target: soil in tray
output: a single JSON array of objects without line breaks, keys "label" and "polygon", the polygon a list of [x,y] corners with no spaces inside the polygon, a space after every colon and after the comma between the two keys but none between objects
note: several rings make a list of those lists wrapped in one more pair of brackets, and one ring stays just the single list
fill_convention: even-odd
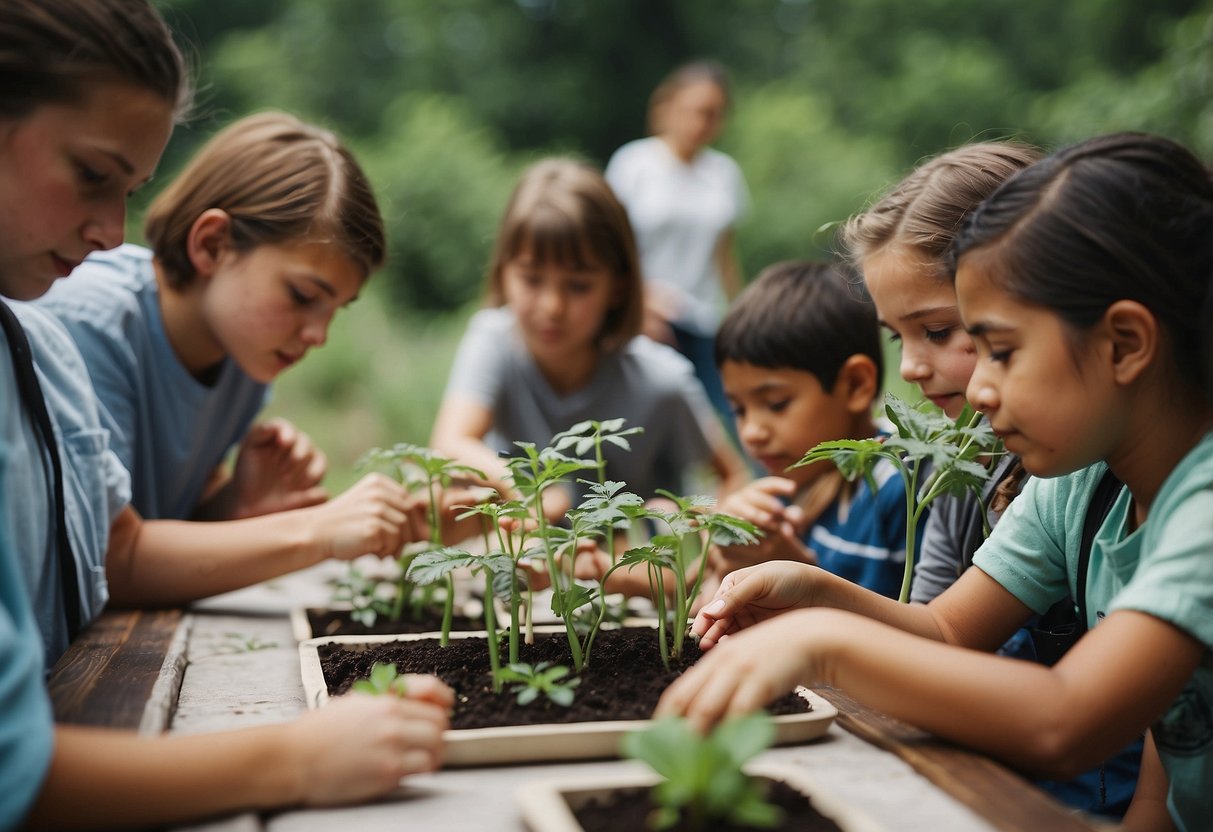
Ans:
[{"label": "soil in tray", "polygon": [[[649,797],[649,790],[641,788],[619,789],[606,799],[595,799],[573,812],[585,832],[614,832],[621,829],[636,830],[647,829],[647,817],[656,808]],[[796,830],[800,832],[837,832],[840,828],[830,819],[820,814],[812,805],[810,799],[797,790],[778,780],[769,780],[767,800],[783,810],[783,821],[774,827],[764,827],[769,830]],[[739,832],[756,828],[716,822],[711,825],[712,832]],[[682,832],[693,829],[683,823],[670,828],[674,832]]]},{"label": "soil in tray", "polygon": [[[420,616],[415,618],[409,613],[399,620],[392,620],[381,615],[371,628],[352,619],[350,611],[308,608],[306,612],[311,631],[316,637],[339,635],[415,634],[440,631],[442,627],[442,612],[441,608],[423,610]],[[456,614],[452,621],[451,631],[484,631],[483,618],[474,618]]]},{"label": "soil in tray", "polygon": [[[395,663],[400,672],[436,674],[456,691],[456,703],[450,727],[460,729],[516,725],[648,719],[666,686],[701,655],[696,644],[686,640],[681,663],[669,672],[662,665],[655,630],[646,627],[600,631],[593,646],[589,666],[581,673],[573,704],[566,708],[542,698],[524,707],[517,704],[508,684],[501,695],[492,691],[487,649],[482,638],[452,639],[444,649],[436,638],[368,645],[319,645],[320,662],[330,696],[345,693],[355,680],[367,677],[376,662]],[[542,661],[572,667],[567,640],[563,633],[537,635],[535,645],[521,645],[520,661],[534,665]],[[771,704],[768,709],[773,714],[805,713],[810,707],[804,698],[790,693]],[[509,652],[503,639],[502,664]]]}]

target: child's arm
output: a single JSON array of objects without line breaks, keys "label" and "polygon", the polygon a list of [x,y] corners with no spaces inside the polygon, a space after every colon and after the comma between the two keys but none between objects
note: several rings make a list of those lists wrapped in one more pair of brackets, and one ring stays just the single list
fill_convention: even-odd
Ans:
[{"label": "child's arm", "polygon": [[409,495],[401,485],[380,474],[369,474],[336,499],[319,506],[241,520],[210,523],[164,520],[144,521],[130,506],[113,523],[106,558],[106,573],[113,602],[124,606],[179,604],[246,586],[333,558],[348,560],[368,553],[393,558],[408,541],[427,539],[424,500]]},{"label": "child's arm", "polygon": [[1169,781],[1154,743],[1152,732],[1147,731],[1143,749],[1140,771],[1132,800],[1120,828],[1124,832],[1166,832],[1177,829],[1167,807]]},{"label": "child's arm", "polygon": [[489,475],[486,484],[497,489],[500,493],[507,494],[509,490],[505,483],[508,470],[504,462],[483,440],[492,428],[493,419],[491,410],[473,399],[456,395],[451,395],[443,398],[430,438],[430,445],[434,450],[463,464],[479,469]]},{"label": "child's arm", "polygon": [[784,502],[793,497],[797,487],[793,481],[780,477],[764,477],[748,484],[725,497],[718,506],[720,511],[746,520],[760,529],[764,536],[757,544],[714,547],[713,567],[722,574],[744,567],[772,560],[787,560],[810,564],[816,564],[816,556],[803,542],[805,527],[803,510],[798,506]]},{"label": "child's arm", "polygon": [[327,470],[327,458],[312,442],[309,437],[285,419],[275,418],[253,426],[241,442],[234,467],[230,474],[222,468],[192,518],[198,520],[227,520],[251,517],[315,505],[324,502],[329,495],[320,485]]},{"label": "child's arm", "polygon": [[441,762],[442,736],[454,695],[436,678],[410,676],[408,697],[354,695],[343,697],[291,723],[219,733],[166,737],[142,737],[131,733],[77,726],[57,726],[52,765],[26,824],[32,829],[120,828],[171,825],[220,813],[295,805],[331,805],[357,802],[392,791],[409,774],[437,769]]},{"label": "child's arm", "polygon": [[726,715],[753,711],[798,684],[836,686],[881,712],[998,757],[1021,769],[1056,778],[1069,778],[1115,753],[1166,711],[1196,669],[1205,645],[1168,623],[1141,612],[1115,611],[1084,636],[1053,668],[957,647],[913,635],[858,615],[829,609],[807,609],[789,613],[722,641],[669,687],[659,703],[657,715],[686,714],[706,728]]}]

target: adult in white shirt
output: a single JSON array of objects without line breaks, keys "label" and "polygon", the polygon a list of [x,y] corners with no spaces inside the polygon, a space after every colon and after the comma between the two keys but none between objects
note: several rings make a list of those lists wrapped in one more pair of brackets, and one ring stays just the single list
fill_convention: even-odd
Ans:
[{"label": "adult in white shirt", "polygon": [[679,67],[656,88],[649,102],[650,137],[629,142],[613,154],[604,174],[626,208],[636,237],[646,286],[646,335],[677,346],[692,362],[712,402],[729,427],[733,422],[721,387],[713,352],[714,335],[729,300],[740,291],[742,280],[734,244],[734,227],[749,209],[749,197],[743,175],[733,159],[709,146],[722,128],[729,101],[728,80],[721,65],[702,60]]}]

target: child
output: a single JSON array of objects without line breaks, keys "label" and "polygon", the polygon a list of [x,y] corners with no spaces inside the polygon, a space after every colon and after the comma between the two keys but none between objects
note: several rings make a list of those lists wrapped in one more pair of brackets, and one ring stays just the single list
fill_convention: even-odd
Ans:
[{"label": "child", "polygon": [[[515,440],[546,446],[555,434],[583,420],[626,419],[628,427],[643,427],[644,433],[628,437],[631,451],[605,447],[608,479],[626,482],[629,490],[649,499],[659,487],[682,493],[689,472],[708,463],[728,490],[743,476],[743,466],[714,415],[689,363],[671,349],[638,335],[643,299],[634,242],[625,211],[598,172],[586,165],[566,159],[548,159],[526,170],[507,205],[489,271],[488,308],[475,313],[460,344],[431,438],[432,447],[486,472],[499,490],[507,470],[497,453],[516,451]],[[563,506],[551,505],[545,509],[552,515],[563,514]]]},{"label": "child", "polygon": [[[0,301],[4,335],[0,340],[0,549],[0,828],[119,828],[171,824],[220,812],[294,804],[347,802],[389,792],[405,773],[435,768],[452,693],[432,678],[416,677],[408,699],[355,697],[293,723],[228,733],[166,739],[78,726],[53,727],[43,680],[43,644],[35,623],[28,585],[29,572],[49,574],[69,597],[81,590],[71,549],[84,538],[65,539],[68,519],[78,526],[108,512],[106,488],[123,475],[107,450],[87,372],[68,335],[35,309],[38,328],[23,332],[5,302]],[[90,252],[121,243],[127,195],[152,175],[177,115],[189,102],[189,85],[182,58],[161,18],[146,0],[9,0],[0,7],[0,292],[6,298],[34,299]],[[64,603],[56,586],[50,602],[61,615],[79,602]]]},{"label": "child", "polygon": [[[734,572],[694,624],[710,654],[669,688],[657,710],[692,714],[701,724],[756,707],[796,683],[837,685],[884,712],[1029,769],[1069,775],[1101,759],[1149,727],[1138,788],[1125,822],[1132,828],[1209,829],[1213,820],[1206,789],[1213,760],[1213,557],[1213,464],[1213,392],[1208,388],[1213,224],[1213,184],[1203,164],[1168,139],[1121,133],[1068,147],[1014,176],[972,214],[954,243],[957,299],[964,324],[977,343],[978,361],[966,393],[1034,476],[959,580],[928,605],[897,605],[805,565],[776,563]],[[1107,467],[1127,486],[1097,533],[1080,602],[1089,632],[1052,667],[987,655],[966,648],[994,649],[1015,628],[1074,589],[1080,521]],[[808,603],[816,607],[788,613],[720,643],[722,635]]]},{"label": "child", "polygon": [[856,289],[841,265],[796,261],[769,266],[741,295],[723,320],[716,342],[716,359],[744,449],[770,473],[723,499],[720,509],[753,522],[766,533],[759,545],[722,548],[716,561],[720,572],[775,558],[813,564],[882,594],[896,598],[901,588],[905,557],[906,502],[903,481],[895,466],[886,462],[873,473],[880,489],[874,494],[864,480],[851,489],[828,462],[787,470],[812,448],[823,441],[868,438],[879,434],[871,412],[880,392],[883,356],[875,310],[856,296]]},{"label": "child", "polygon": [[[967,404],[964,395],[976,358],[973,343],[961,325],[949,272],[948,249],[963,218],[1005,180],[1041,156],[1033,147],[1009,142],[987,142],[963,146],[925,162],[867,210],[849,220],[840,233],[848,258],[859,266],[882,325],[901,348],[900,374],[955,420]],[[1022,470],[1013,454],[999,459],[981,502],[971,496],[938,498],[932,505],[922,539],[921,556],[916,562],[911,600],[926,603],[955,581],[985,537],[983,517],[995,524],[1006,499],[988,513],[985,507],[999,487],[1009,498],[1021,486]]]},{"label": "child", "polygon": [[[112,448],[132,476],[132,504],[145,519],[231,518],[253,516],[323,502],[324,459],[302,435],[280,420],[249,429],[267,397],[267,383],[323,341],[335,311],[356,298],[368,276],[382,263],[385,246],[382,223],[370,186],[354,158],[332,134],[279,112],[242,118],[214,136],[150,206],[145,224],[151,251],[131,245],[91,256],[38,302],[62,321],[80,347],[99,397]],[[234,476],[219,487],[214,476],[231,447],[242,445]]]}]

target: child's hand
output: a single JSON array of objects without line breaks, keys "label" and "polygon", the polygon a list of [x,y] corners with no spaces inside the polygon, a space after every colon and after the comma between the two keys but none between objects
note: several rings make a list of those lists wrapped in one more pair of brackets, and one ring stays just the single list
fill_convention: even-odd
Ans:
[{"label": "child's hand", "polygon": [[797,486],[793,481],[780,477],[767,477],[752,482],[727,496],[720,504],[720,511],[751,522],[763,532],[763,536],[757,544],[717,547],[713,556],[714,568],[724,572],[772,560],[789,560],[812,564],[816,564],[816,556],[802,541],[806,526],[802,509],[796,505],[787,505],[782,498],[789,499],[795,494]]},{"label": "child's hand", "polygon": [[815,568],[806,565],[784,561],[773,561],[768,563],[733,571],[724,577],[714,599],[700,610],[692,626],[692,633],[699,637],[699,647],[704,650],[710,649],[725,636],[791,610],[811,605]]},{"label": "child's hand", "polygon": [[372,473],[365,476],[340,496],[325,504],[309,510],[314,535],[325,557],[347,560],[369,553],[383,557],[396,557],[407,542],[426,539],[427,530],[425,502],[410,495],[402,485],[379,473]]},{"label": "child's hand", "polygon": [[241,442],[230,485],[234,493],[233,518],[251,517],[315,505],[325,501],[329,495],[319,485],[327,470],[326,456],[313,444],[308,436],[285,419],[275,418],[253,426]]},{"label": "child's hand", "polygon": [[669,686],[659,701],[654,716],[686,716],[698,730],[705,732],[728,716],[749,713],[764,707],[777,697],[792,690],[798,685],[814,682],[817,671],[817,654],[814,648],[812,629],[799,620],[805,613],[801,612],[765,622],[728,640],[700,659]]},{"label": "child's hand", "polygon": [[398,787],[401,779],[410,774],[436,770],[441,764],[443,733],[449,726],[448,712],[454,700],[450,689],[433,677],[408,676],[406,697],[353,694],[341,697],[286,728],[291,731],[291,761],[298,769],[301,802],[310,805],[330,805],[356,802],[386,793]]}]

